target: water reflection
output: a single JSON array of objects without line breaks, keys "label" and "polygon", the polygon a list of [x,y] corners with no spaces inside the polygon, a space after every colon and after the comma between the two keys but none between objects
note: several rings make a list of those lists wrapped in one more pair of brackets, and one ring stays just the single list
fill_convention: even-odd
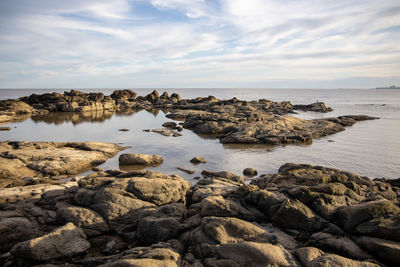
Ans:
[{"label": "water reflection", "polygon": [[[124,116],[129,117],[143,110],[126,109],[128,110],[118,110],[114,111],[104,110],[99,110],[95,111],[78,113],[70,112],[51,112],[47,114],[41,115],[32,116],[31,119],[34,123],[39,123],[43,122],[48,124],[52,124],[59,125],[66,122],[70,122],[74,125],[76,125],[87,122],[96,122],[101,123],[112,118],[115,114],[116,117],[122,117]],[[147,112],[154,115],[155,118],[159,115],[160,111],[167,115],[168,110],[152,109],[147,110]],[[21,121],[25,120],[30,117],[28,116]]]}]

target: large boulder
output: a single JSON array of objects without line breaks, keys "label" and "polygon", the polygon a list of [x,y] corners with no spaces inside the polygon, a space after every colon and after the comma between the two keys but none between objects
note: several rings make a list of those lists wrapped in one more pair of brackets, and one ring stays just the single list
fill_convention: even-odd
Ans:
[{"label": "large boulder", "polygon": [[185,202],[186,198],[186,193],[190,187],[190,183],[181,178],[177,179],[163,178],[155,178],[151,179],[143,177],[134,177],[136,178],[131,178],[126,189],[129,193],[130,192],[140,199],[146,201],[159,205],[165,204],[173,202]]},{"label": "large boulder", "polygon": [[12,248],[11,252],[15,257],[36,261],[44,261],[61,258],[74,256],[82,253],[86,251],[90,248],[90,243],[86,240],[86,236],[81,229],[76,227],[73,223],[67,223],[67,224],[46,235],[23,242],[16,245]]}]

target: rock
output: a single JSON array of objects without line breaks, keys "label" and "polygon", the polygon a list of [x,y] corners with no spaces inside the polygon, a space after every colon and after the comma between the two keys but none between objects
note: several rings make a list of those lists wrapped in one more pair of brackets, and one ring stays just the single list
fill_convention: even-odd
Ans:
[{"label": "rock", "polygon": [[365,267],[378,267],[379,265],[366,261],[357,261],[337,255],[333,254],[326,254],[322,251],[316,248],[312,247],[304,247],[296,250],[295,253],[296,256],[303,265],[304,266],[309,266],[314,267],[321,266],[344,266]]},{"label": "rock", "polygon": [[182,134],[178,132],[175,132],[171,135],[174,137],[178,137],[182,136]]},{"label": "rock", "polygon": [[99,165],[111,157],[115,155],[124,148],[114,144],[95,142],[72,143],[50,142],[8,142],[0,142],[0,177],[3,179],[2,184],[25,177],[34,177],[42,174],[49,175],[75,174],[91,168],[95,165]]},{"label": "rock", "polygon": [[124,259],[110,263],[102,265],[100,266],[103,267],[149,267],[147,266],[156,267],[176,267],[178,266],[176,262],[169,260],[148,259]]},{"label": "rock", "polygon": [[363,248],[384,262],[391,264],[397,265],[400,261],[400,243],[382,239],[370,237],[362,236],[355,239],[358,244]]},{"label": "rock", "polygon": [[207,163],[207,161],[202,157],[195,157],[191,159],[190,162],[194,164]]},{"label": "rock", "polygon": [[239,264],[239,266],[300,266],[295,260],[291,254],[280,246],[266,243],[246,242],[240,243],[231,243],[215,246],[215,251],[219,258],[226,259],[230,259]]},{"label": "rock", "polygon": [[11,129],[11,127],[0,127],[0,131],[10,131]]},{"label": "rock", "polygon": [[181,167],[177,167],[177,169],[187,173],[190,174],[194,174],[195,172],[195,171]]},{"label": "rock", "polygon": [[110,230],[108,225],[100,215],[94,211],[90,209],[81,207],[73,206],[62,206],[57,209],[57,213],[59,217],[61,217],[64,222],[71,222],[75,225],[83,229],[83,230],[88,236],[99,235],[103,232],[106,232]]},{"label": "rock", "polygon": [[162,164],[163,160],[161,156],[156,155],[144,154],[131,153],[129,154],[121,154],[119,158],[119,163],[123,165],[157,165]]},{"label": "rock", "polygon": [[[346,206],[339,208],[335,214],[335,221],[346,230],[351,232],[356,227],[362,223],[369,221],[375,218],[393,216],[400,217],[400,209],[390,201],[383,199],[382,200],[372,201],[353,206]],[[400,229],[400,224],[397,228]]]},{"label": "rock", "polygon": [[234,182],[244,183],[244,178],[240,176],[233,174],[235,173],[224,171],[217,172],[206,170],[204,170],[200,173],[205,177],[217,177],[224,178],[226,179],[236,181]]},{"label": "rock", "polygon": [[181,227],[179,221],[175,218],[168,217],[166,218],[155,218],[150,216],[144,218],[139,222],[138,227],[136,233],[136,237],[140,240],[146,244],[152,244],[161,241],[166,241],[174,238],[178,233]]},{"label": "rock", "polygon": [[265,242],[269,243],[274,239],[272,235],[258,225],[239,219],[235,218],[209,217],[203,217],[201,224],[201,228],[207,236],[218,244],[235,243],[239,243],[244,241]]},{"label": "rock", "polygon": [[122,100],[134,100],[137,94],[134,91],[130,90],[116,90],[110,95],[112,99],[121,101]]},{"label": "rock", "polygon": [[174,133],[170,130],[164,129],[154,129],[150,131],[157,133],[158,133],[165,136],[170,136]]},{"label": "rock", "polygon": [[316,112],[320,112],[325,113],[333,111],[333,109],[329,107],[328,108],[324,102],[318,102],[307,105],[293,105],[293,108],[296,110],[311,111]]},{"label": "rock", "polygon": [[257,174],[257,170],[256,170],[252,168],[247,168],[243,170],[243,174],[247,176],[256,176]]},{"label": "rock", "polygon": [[86,240],[86,236],[81,229],[76,227],[73,223],[67,223],[67,224],[46,235],[17,244],[12,248],[11,253],[18,258],[23,258],[27,260],[44,261],[74,256],[82,253],[86,251],[90,248],[90,243]]},{"label": "rock", "polygon": [[140,199],[151,202],[157,205],[167,204],[173,202],[185,202],[186,196],[186,191],[190,189],[190,184],[182,178],[174,179],[166,178],[155,178],[151,179],[147,178],[138,177],[130,179],[130,180],[126,189],[127,191],[132,193]]},{"label": "rock", "polygon": [[119,131],[130,131],[130,130],[126,128],[121,128],[123,129],[119,129]]},{"label": "rock", "polygon": [[164,122],[166,123],[162,124],[162,128],[163,127],[169,128],[176,129],[177,125],[175,122]]}]

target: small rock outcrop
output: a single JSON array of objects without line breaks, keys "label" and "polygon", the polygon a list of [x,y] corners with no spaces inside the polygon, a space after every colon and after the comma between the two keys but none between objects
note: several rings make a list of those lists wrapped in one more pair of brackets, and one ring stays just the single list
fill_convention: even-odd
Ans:
[{"label": "small rock outcrop", "polygon": [[143,154],[133,153],[130,153],[126,154],[121,154],[119,158],[119,163],[122,165],[146,165],[150,166],[155,165],[160,165],[163,161],[162,157],[157,155]]},{"label": "small rock outcrop", "polygon": [[8,184],[21,184],[24,177],[36,177],[64,175],[73,175],[90,169],[105,162],[109,158],[114,156],[124,148],[115,144],[95,142],[37,142],[8,141],[4,142],[0,142],[0,186],[3,187]]}]

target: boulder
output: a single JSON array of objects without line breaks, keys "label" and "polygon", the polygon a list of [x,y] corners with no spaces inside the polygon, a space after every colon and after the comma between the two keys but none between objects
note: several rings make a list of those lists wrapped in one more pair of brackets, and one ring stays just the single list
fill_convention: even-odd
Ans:
[{"label": "boulder", "polygon": [[382,261],[389,264],[396,265],[400,262],[400,243],[392,241],[377,238],[363,236],[355,238],[355,239],[358,244],[363,248]]},{"label": "boulder", "polygon": [[158,165],[162,163],[163,161],[162,157],[157,155],[144,154],[130,153],[128,154],[121,154],[119,158],[119,163],[123,165]]},{"label": "boulder", "polygon": [[52,232],[43,236],[19,243],[12,248],[11,252],[15,257],[36,261],[45,261],[49,260],[75,256],[84,252],[90,248],[90,243],[86,240],[86,236],[81,229],[76,227],[73,223],[68,223],[65,225],[56,229]]},{"label": "boulder", "polygon": [[95,235],[99,235],[103,232],[109,231],[108,225],[100,215],[94,211],[90,209],[76,206],[66,206],[62,205],[57,209],[57,213],[60,218],[65,222],[71,222],[75,225],[81,228],[86,234],[90,236]]},{"label": "boulder", "polygon": [[155,178],[151,179],[142,177],[138,177],[130,179],[130,180],[126,189],[129,193],[130,192],[140,199],[146,201],[153,203],[157,205],[161,205],[173,202],[185,202],[186,198],[186,191],[190,189],[190,184],[182,178],[176,179]]},{"label": "boulder", "polygon": [[257,267],[266,266],[300,266],[291,254],[279,245],[274,245],[267,243],[245,242],[239,243],[231,243],[219,245],[215,246],[215,251],[218,257],[219,258],[232,260],[241,266]]}]

